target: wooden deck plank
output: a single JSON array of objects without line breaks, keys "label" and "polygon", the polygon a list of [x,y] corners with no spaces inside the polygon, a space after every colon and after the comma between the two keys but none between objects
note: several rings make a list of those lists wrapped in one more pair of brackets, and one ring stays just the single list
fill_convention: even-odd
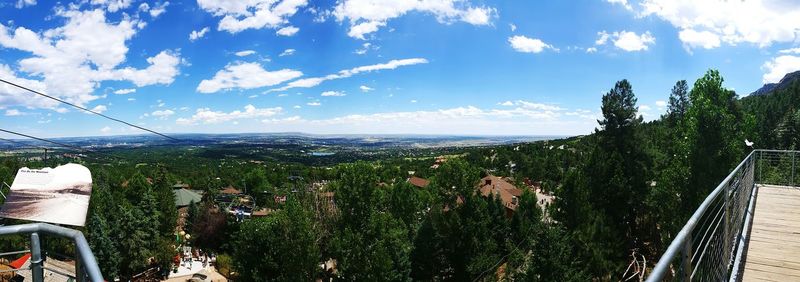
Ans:
[{"label": "wooden deck plank", "polygon": [[791,188],[764,186],[759,188],[749,238],[742,281],[800,281],[800,188]]}]

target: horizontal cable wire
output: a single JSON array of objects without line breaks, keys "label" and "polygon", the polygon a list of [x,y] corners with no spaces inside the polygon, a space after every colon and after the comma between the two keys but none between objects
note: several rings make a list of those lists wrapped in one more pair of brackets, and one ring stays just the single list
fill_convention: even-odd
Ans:
[{"label": "horizontal cable wire", "polygon": [[179,141],[178,139],[171,137],[153,130],[142,127],[113,117],[108,116],[99,112],[91,110],[86,108],[66,101],[46,94],[40,92],[0,78],[0,82],[2,82],[16,87],[33,93],[56,101],[93,114],[103,117],[107,119],[121,123],[129,126],[149,132],[163,137],[175,141]]}]

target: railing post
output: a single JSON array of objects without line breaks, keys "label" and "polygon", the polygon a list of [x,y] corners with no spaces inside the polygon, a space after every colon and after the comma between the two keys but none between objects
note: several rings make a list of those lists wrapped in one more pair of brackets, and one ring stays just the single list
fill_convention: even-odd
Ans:
[{"label": "railing post", "polygon": [[683,259],[682,263],[683,275],[683,281],[691,281],[692,273],[693,272],[692,265],[692,236],[691,231],[687,236],[683,248]]},{"label": "railing post", "polygon": [[763,184],[763,177],[762,173],[763,167],[763,151],[759,151],[759,160],[757,163],[757,165],[759,169],[758,182]]},{"label": "railing post", "polygon": [[82,282],[88,281],[87,280],[86,274],[84,270],[81,256],[80,252],[76,252],[75,263],[75,269],[76,277],[77,281]]},{"label": "railing post", "polygon": [[41,252],[41,246],[39,237],[38,233],[34,232],[30,234],[31,252],[31,256],[30,265],[32,273],[32,280],[35,282],[40,282],[44,281],[43,277],[43,260]]}]

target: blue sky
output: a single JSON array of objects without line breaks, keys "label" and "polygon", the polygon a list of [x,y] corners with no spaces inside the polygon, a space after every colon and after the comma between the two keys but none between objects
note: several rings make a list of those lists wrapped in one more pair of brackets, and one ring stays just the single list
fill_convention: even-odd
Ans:
[{"label": "blue sky", "polygon": [[[0,4],[0,77],[143,126],[168,133],[292,132],[354,134],[570,135],[591,133],[597,123],[601,96],[619,79],[629,79],[639,100],[640,112],[647,120],[659,117],[674,81],[685,79],[691,83],[710,68],[720,69],[727,86],[743,96],[767,82],[777,81],[787,72],[800,69],[800,50],[797,32],[800,28],[800,6],[789,0],[734,1],[704,0],[481,1],[477,0],[361,0],[309,1],[303,0],[193,1],[83,0],[72,2],[17,0]],[[140,131],[39,98],[5,85],[0,86],[0,127],[43,137],[136,134]]]}]

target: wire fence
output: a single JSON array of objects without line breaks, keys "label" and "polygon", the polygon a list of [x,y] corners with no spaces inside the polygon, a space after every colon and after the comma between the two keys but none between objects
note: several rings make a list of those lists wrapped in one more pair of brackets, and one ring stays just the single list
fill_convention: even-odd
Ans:
[{"label": "wire fence", "polygon": [[799,155],[797,151],[758,150],[756,151],[757,165],[757,182],[760,184],[765,184],[783,186],[795,186],[799,179],[796,173],[797,164]]},{"label": "wire fence", "polygon": [[[707,197],[675,238],[652,271],[647,281],[717,281],[728,280],[735,269],[735,263],[739,250],[747,223],[747,210],[750,205],[756,181],[756,171],[762,162],[760,158],[762,151],[757,150],[750,153]],[[769,151],[777,157],[786,158],[779,155],[787,152]],[[771,156],[765,152],[764,156]]]}]

